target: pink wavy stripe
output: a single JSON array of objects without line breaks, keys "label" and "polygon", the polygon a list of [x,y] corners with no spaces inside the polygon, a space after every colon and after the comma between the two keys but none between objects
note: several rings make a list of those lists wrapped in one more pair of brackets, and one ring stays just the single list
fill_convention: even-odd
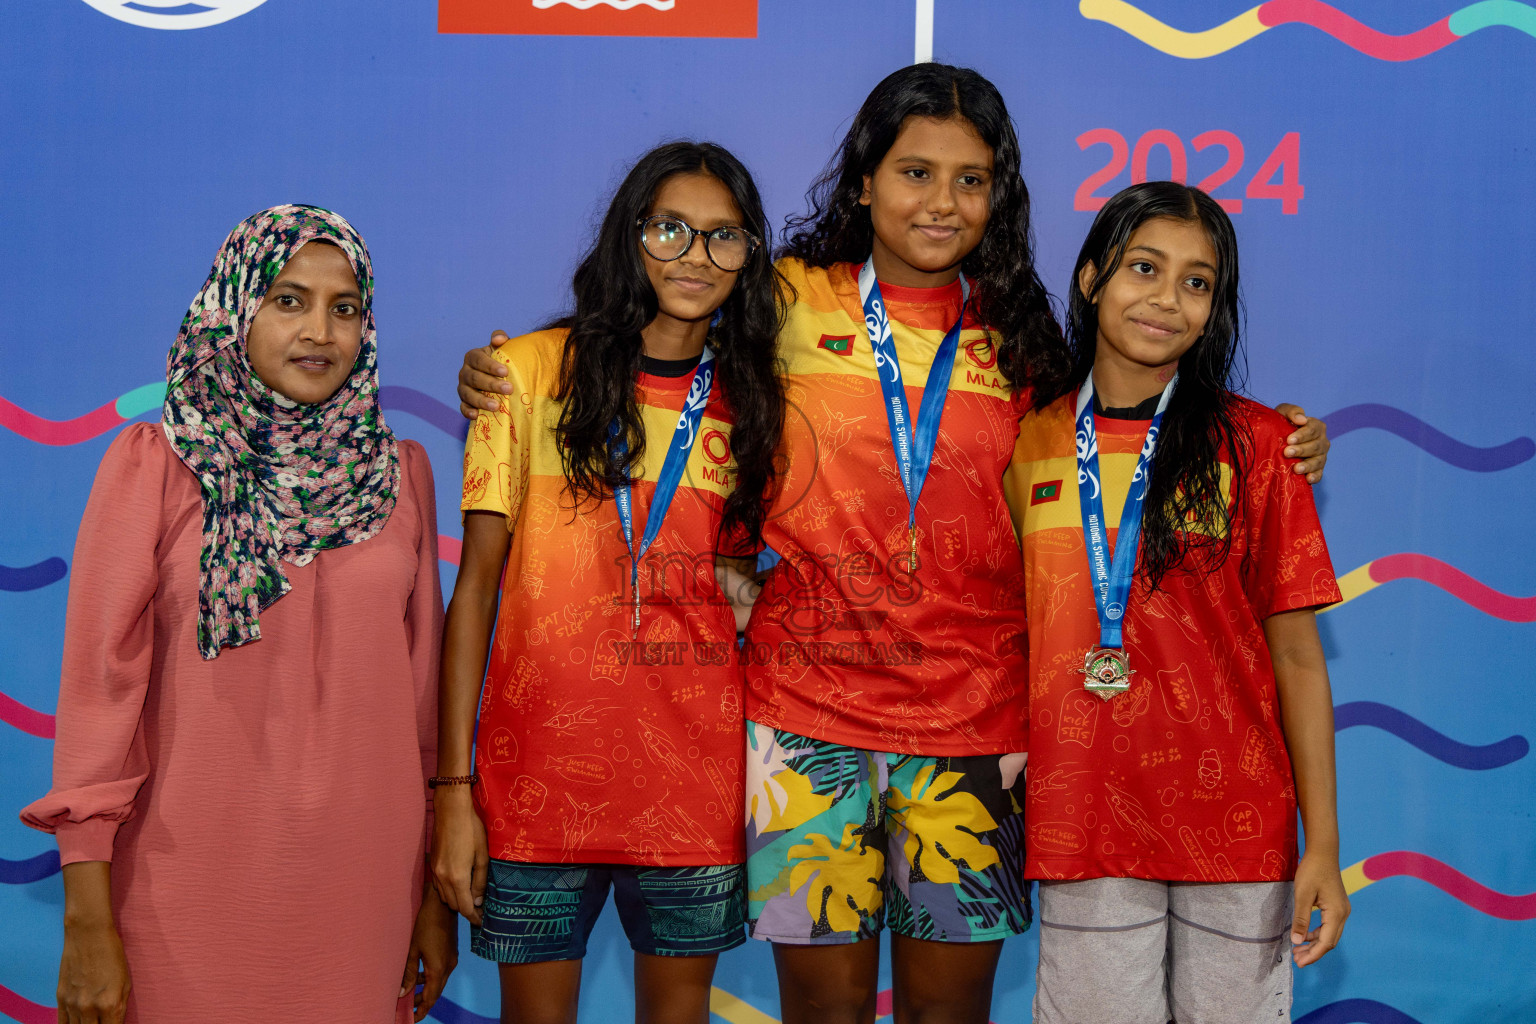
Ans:
[{"label": "pink wavy stripe", "polygon": [[[55,716],[32,709],[0,691],[0,721],[32,735],[47,739],[55,739]],[[457,538],[440,534],[438,539],[440,559],[457,566],[461,557],[462,542]]]},{"label": "pink wavy stripe", "polygon": [[877,993],[876,1002],[876,1015],[878,1019],[894,1014],[893,990],[887,989]]},{"label": "pink wavy stripe", "polygon": [[30,440],[54,446],[72,445],[91,439],[125,422],[117,412],[115,399],[89,413],[69,420],[53,421],[35,415],[0,397],[0,425]]},{"label": "pink wavy stripe", "polygon": [[1410,552],[1381,557],[1370,563],[1369,574],[1372,580],[1379,583],[1406,578],[1418,578],[1430,583],[1486,614],[1510,622],[1536,622],[1536,596],[1522,598],[1504,594],[1491,588],[1451,565],[1426,555]]},{"label": "pink wavy stripe", "polygon": [[0,1013],[5,1015],[22,1024],[57,1024],[57,1009],[35,1003],[0,985]]},{"label": "pink wavy stripe", "polygon": [[0,720],[22,731],[41,738],[50,739],[55,738],[55,717],[33,709],[15,700],[4,693],[0,693]]},{"label": "pink wavy stripe", "polygon": [[1414,60],[1447,46],[1458,38],[1450,29],[1448,17],[1410,34],[1399,36],[1383,33],[1364,24],[1320,0],[1269,0],[1258,8],[1259,21],[1269,27],[1290,23],[1308,24],[1319,29],[1358,51],[1375,58],[1392,61]]},{"label": "pink wavy stripe", "polygon": [[1521,921],[1536,919],[1536,893],[1515,896],[1495,891],[1468,877],[1446,864],[1424,854],[1412,851],[1395,851],[1369,857],[1363,862],[1362,871],[1374,882],[1390,877],[1404,875],[1417,878],[1438,888],[1477,911],[1500,919]]}]

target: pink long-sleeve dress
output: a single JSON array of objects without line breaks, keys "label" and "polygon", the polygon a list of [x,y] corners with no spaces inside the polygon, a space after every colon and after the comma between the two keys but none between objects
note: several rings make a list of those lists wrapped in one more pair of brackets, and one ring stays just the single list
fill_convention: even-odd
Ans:
[{"label": "pink long-sleeve dress", "polygon": [[196,647],[202,502],[197,480],[172,451],[157,423],[127,426],[102,461],[79,532],[69,596],[52,791],[21,812],[25,823],[56,834],[63,862],[111,861],[114,916],[123,939],[133,986],[126,1020],[143,1024],[263,1024],[279,1022],[369,1023],[410,1020],[409,999],[397,998],[422,884],[427,837],[427,778],[435,767],[437,670],[442,618],[433,487],[427,456],[417,443],[400,442],[401,494],[385,528],[369,540],[320,553],[306,566],[283,565],[293,589],[260,614],[261,639],[204,662]]}]

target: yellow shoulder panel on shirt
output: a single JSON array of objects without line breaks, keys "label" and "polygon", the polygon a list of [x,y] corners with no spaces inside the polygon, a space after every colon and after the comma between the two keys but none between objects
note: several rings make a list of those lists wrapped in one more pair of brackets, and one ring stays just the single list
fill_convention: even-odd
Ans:
[{"label": "yellow shoulder panel on shirt", "polygon": [[[818,374],[850,375],[875,380],[878,372],[864,321],[855,319],[827,287],[818,298],[828,299],[828,304],[803,300],[792,306],[781,335],[781,356],[791,377]],[[985,330],[968,328],[962,331],[950,381],[950,389],[988,395],[1006,400],[1012,395],[1008,382],[997,369],[996,338]],[[911,365],[903,358],[902,376],[909,387],[926,387],[929,369],[944,336],[942,331],[918,329],[898,322],[891,324],[899,353],[912,356]]]},{"label": "yellow shoulder panel on shirt", "polygon": [[[1061,529],[1082,530],[1082,522],[1078,491],[1076,457],[1042,458],[1014,468],[1024,470],[1010,475],[1007,500],[1016,513],[1015,520],[1020,539],[1038,530]],[[1137,455],[1129,453],[1100,453],[1100,470],[1103,481],[1105,519],[1111,528],[1117,528],[1135,469]]]},{"label": "yellow shoulder panel on shirt", "polygon": [[[1082,530],[1082,521],[1077,479],[1076,455],[1068,457],[1045,458],[1028,462],[1015,461],[1005,476],[1005,492],[1020,542],[1036,531],[1059,529]],[[1131,452],[1106,453],[1101,451],[1099,457],[1105,519],[1110,529],[1118,529],[1139,455]],[[1230,501],[1231,468],[1224,463],[1221,467],[1221,492],[1224,501]]]},{"label": "yellow shoulder panel on shirt", "polygon": [[493,357],[516,371],[524,388],[530,393],[543,396],[551,395],[558,387],[559,372],[567,330],[558,328],[517,336],[492,351]]}]

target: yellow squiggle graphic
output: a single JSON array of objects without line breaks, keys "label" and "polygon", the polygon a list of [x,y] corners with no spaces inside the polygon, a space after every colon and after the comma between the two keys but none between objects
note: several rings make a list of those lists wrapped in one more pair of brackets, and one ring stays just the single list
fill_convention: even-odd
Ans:
[{"label": "yellow squiggle graphic", "polygon": [[1325,612],[1333,610],[1380,585],[1370,574],[1371,563],[1368,562],[1337,578],[1342,596],[1340,603],[1322,610]]},{"label": "yellow squiggle graphic", "polygon": [[1269,28],[1260,21],[1258,6],[1218,26],[1199,32],[1186,32],[1170,27],[1122,0],[1080,0],[1079,9],[1084,18],[1108,23],[1153,47],[1175,57],[1194,60],[1215,56],[1250,40]]},{"label": "yellow squiggle graphic", "polygon": [[712,987],[710,998],[710,1013],[723,1019],[731,1024],[780,1024],[779,1020],[764,1013],[732,994],[717,987]]},{"label": "yellow squiggle graphic", "polygon": [[1351,895],[1372,884],[1374,880],[1367,876],[1364,869],[1365,861],[1362,860],[1346,868],[1341,872],[1347,894]]}]

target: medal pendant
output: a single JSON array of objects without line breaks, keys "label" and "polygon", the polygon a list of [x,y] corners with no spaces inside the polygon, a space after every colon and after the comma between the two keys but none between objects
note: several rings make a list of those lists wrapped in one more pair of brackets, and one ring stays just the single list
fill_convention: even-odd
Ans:
[{"label": "medal pendant", "polygon": [[637,588],[634,593],[632,619],[632,635],[637,641],[641,623],[641,608],[638,590]]},{"label": "medal pendant", "polygon": [[1085,656],[1084,669],[1084,688],[1105,700],[1110,700],[1130,688],[1130,676],[1135,673],[1129,667],[1128,656],[1123,649],[1096,647],[1089,650]]},{"label": "medal pendant", "polygon": [[909,528],[909,572],[915,571],[917,567],[917,531],[915,525]]}]

